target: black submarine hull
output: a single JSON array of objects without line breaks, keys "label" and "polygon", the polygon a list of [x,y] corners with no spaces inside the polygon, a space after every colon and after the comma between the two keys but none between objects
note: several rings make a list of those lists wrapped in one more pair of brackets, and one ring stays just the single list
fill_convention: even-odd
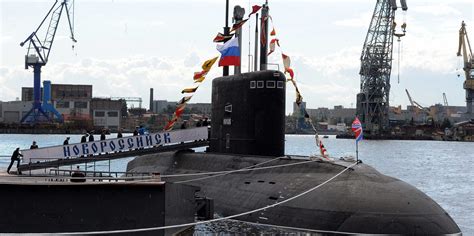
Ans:
[{"label": "black submarine hull", "polygon": [[[393,234],[416,235],[462,235],[460,229],[449,215],[438,204],[425,194],[414,187],[398,179],[386,176],[366,164],[359,164],[320,188],[301,197],[273,208],[236,218],[243,221],[305,229],[315,232],[342,234]],[[284,167],[235,173],[183,183],[201,188],[201,195],[214,199],[215,213],[224,216],[228,216],[257,209],[297,195],[325,181],[341,171],[352,163],[342,161],[330,162],[312,162]],[[267,161],[263,166],[291,164],[307,161],[293,158],[281,158],[246,155],[236,155],[208,153],[178,152],[176,153],[166,153],[137,157],[128,164],[128,171],[144,172],[148,171],[159,172],[164,175],[241,169]],[[200,177],[165,178],[169,182],[181,181]]]}]

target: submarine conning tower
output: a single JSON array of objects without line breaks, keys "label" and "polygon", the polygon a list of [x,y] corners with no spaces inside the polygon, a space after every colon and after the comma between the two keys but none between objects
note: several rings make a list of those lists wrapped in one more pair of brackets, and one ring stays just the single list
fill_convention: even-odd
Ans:
[{"label": "submarine conning tower", "polygon": [[240,154],[244,154],[268,156],[284,156],[285,124],[285,111],[286,77],[282,72],[274,70],[266,70],[262,71],[252,72],[229,76],[220,77],[213,80],[212,87],[212,109],[211,124],[210,147],[210,152]]}]

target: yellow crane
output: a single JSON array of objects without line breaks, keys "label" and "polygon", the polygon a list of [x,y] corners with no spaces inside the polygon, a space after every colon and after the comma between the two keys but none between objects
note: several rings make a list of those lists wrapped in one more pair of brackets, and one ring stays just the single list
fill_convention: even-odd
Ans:
[{"label": "yellow crane", "polygon": [[425,107],[421,106],[418,102],[414,101],[411,96],[407,89],[405,89],[407,95],[409,99],[410,104],[415,108],[414,113],[415,111],[415,115],[418,115],[418,111],[423,111],[426,115],[426,121],[430,123],[431,123],[433,119],[433,115],[431,110],[430,109],[430,108]]},{"label": "yellow crane", "polygon": [[463,56],[464,65],[463,69],[465,73],[465,81],[463,86],[466,91],[466,97],[467,113],[470,119],[472,116],[472,104],[474,97],[474,58],[466,29],[466,25],[463,20],[461,27],[459,31],[459,45],[458,49],[457,56]]}]

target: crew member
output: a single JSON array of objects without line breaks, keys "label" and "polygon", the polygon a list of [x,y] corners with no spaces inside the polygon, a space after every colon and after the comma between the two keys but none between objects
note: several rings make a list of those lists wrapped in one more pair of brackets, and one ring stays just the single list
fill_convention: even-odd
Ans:
[{"label": "crew member", "polygon": [[87,180],[83,177],[85,177],[85,175],[81,170],[80,172],[80,168],[81,167],[77,166],[76,171],[74,171],[71,175],[71,177],[74,177],[69,181],[74,182],[84,182]]},{"label": "crew member", "polygon": [[87,141],[92,142],[94,141],[94,132],[93,129],[90,133],[89,138],[89,140]]},{"label": "crew member", "polygon": [[123,134],[123,128],[121,128],[118,130],[117,137],[118,138],[122,138],[123,136],[122,132]]},{"label": "crew member", "polygon": [[102,132],[100,136],[100,140],[105,140],[106,138],[106,130],[104,129],[102,129]]},{"label": "crew member", "polygon": [[187,120],[184,120],[180,128],[182,129],[186,129],[187,127]]},{"label": "crew member", "polygon": [[86,143],[87,141],[87,137],[90,135],[87,133],[85,134],[81,137],[81,143]]},{"label": "crew member", "polygon": [[70,137],[66,137],[66,138],[63,143],[63,145],[68,145],[69,143]]},{"label": "crew member", "polygon": [[133,136],[138,136],[138,128],[140,127],[136,126],[134,132],[133,131]]},{"label": "crew member", "polygon": [[37,149],[38,148],[38,144],[37,146],[36,141],[33,141],[32,146],[31,144],[30,149]]},{"label": "crew member", "polygon": [[10,170],[15,161],[19,161],[17,162],[17,172],[20,176],[21,174],[21,173],[18,169],[19,169],[20,161],[20,160],[19,156],[23,157],[23,156],[20,152],[20,148],[18,147],[13,153],[11,157],[11,161],[7,169],[7,173],[10,174]]}]

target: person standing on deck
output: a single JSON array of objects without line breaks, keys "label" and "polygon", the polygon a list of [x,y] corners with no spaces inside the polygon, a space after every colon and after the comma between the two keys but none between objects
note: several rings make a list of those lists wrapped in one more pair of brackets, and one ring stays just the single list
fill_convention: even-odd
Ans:
[{"label": "person standing on deck", "polygon": [[37,149],[38,148],[38,144],[37,146],[36,141],[33,141],[32,146],[31,144],[30,149]]},{"label": "person standing on deck", "polygon": [[69,143],[70,137],[66,137],[66,138],[63,143],[63,145],[68,145]]},{"label": "person standing on deck", "polygon": [[209,124],[207,116],[202,123],[203,128],[204,127],[207,127]]},{"label": "person standing on deck", "polygon": [[94,132],[93,129],[90,133],[89,138],[89,140],[87,141],[92,142],[94,141]]},{"label": "person standing on deck", "polygon": [[20,176],[21,174],[22,173],[18,170],[20,165],[20,160],[19,156],[23,157],[23,156],[20,152],[20,148],[18,147],[13,153],[11,157],[11,161],[7,169],[7,173],[10,174],[10,170],[15,161],[19,161],[17,163],[17,172]]},{"label": "person standing on deck", "polygon": [[85,134],[81,137],[81,143],[86,143],[87,141],[87,137],[90,135],[87,133]]},{"label": "person standing on deck", "polygon": [[123,128],[121,128],[118,130],[117,137],[118,138],[122,138],[123,136],[122,131],[123,133]]},{"label": "person standing on deck", "polygon": [[100,137],[100,140],[105,140],[106,138],[106,133],[105,135],[106,131],[107,130],[103,129],[102,130]]},{"label": "person standing on deck", "polygon": [[143,125],[140,125],[139,129],[138,130],[139,135],[145,135],[145,127],[144,129]]},{"label": "person standing on deck", "polygon": [[138,136],[138,128],[140,127],[136,126],[134,132],[133,131],[133,136]]}]

